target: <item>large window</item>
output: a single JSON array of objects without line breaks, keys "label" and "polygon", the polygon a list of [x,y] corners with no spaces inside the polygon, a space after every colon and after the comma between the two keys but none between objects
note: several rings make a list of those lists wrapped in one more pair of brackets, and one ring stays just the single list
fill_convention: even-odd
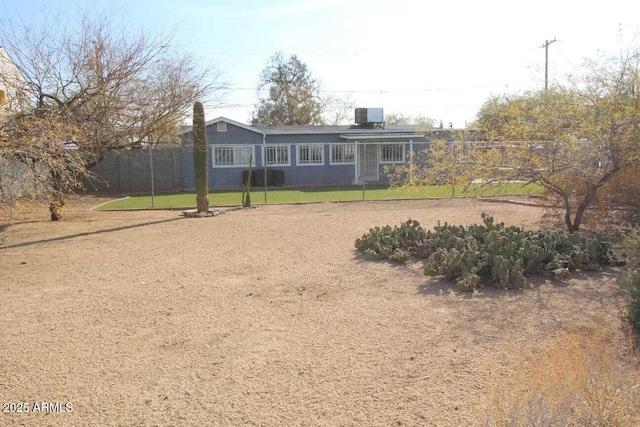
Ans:
[{"label": "large window", "polygon": [[381,145],[381,163],[399,163],[404,162],[405,153],[404,152],[404,144],[400,143],[398,144],[385,144]]},{"label": "large window", "polygon": [[355,144],[331,144],[331,155],[330,164],[355,164]]},{"label": "large window", "polygon": [[297,165],[324,165],[324,155],[323,145],[317,144],[313,144],[309,145],[297,145]]},{"label": "large window", "polygon": [[[252,157],[255,159],[253,146],[213,146],[213,167],[248,167]],[[255,164],[255,160],[251,163]]]},{"label": "large window", "polygon": [[267,166],[290,166],[289,147],[288,145],[269,145],[265,147],[265,157]]}]

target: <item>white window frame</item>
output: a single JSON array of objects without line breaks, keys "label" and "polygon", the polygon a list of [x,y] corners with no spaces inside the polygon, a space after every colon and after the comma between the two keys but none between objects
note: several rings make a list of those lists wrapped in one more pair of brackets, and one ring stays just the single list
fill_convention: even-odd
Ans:
[{"label": "white window frame", "polygon": [[216,128],[217,132],[227,132],[227,123],[223,121],[219,121],[221,122],[217,122],[217,124]]},{"label": "white window frame", "polygon": [[[230,168],[249,167],[248,158],[246,163],[236,163],[236,156],[235,151],[239,149],[249,149],[252,160],[253,165],[255,165],[255,147],[252,145],[240,145],[227,144],[223,145],[212,145],[212,168]],[[231,149],[233,153],[234,160],[234,164],[217,164],[216,149]]]},{"label": "white window frame", "polygon": [[[330,144],[329,152],[330,156],[330,165],[354,165],[356,156],[355,153],[356,149],[356,145],[352,143],[338,143],[336,144]],[[335,160],[333,154],[334,154],[333,149],[335,147],[343,147],[342,156],[342,160]],[[351,156],[353,160],[348,161],[343,159],[346,158],[344,149],[347,148],[351,151]]]},{"label": "white window frame", "polygon": [[[396,164],[405,162],[406,152],[406,148],[405,143],[387,143],[379,145],[379,154],[380,164]],[[384,158],[384,146],[398,146],[399,144],[402,148],[402,153],[400,159],[395,159],[389,160]]]},{"label": "white window frame", "polygon": [[[263,145],[262,166],[275,167],[284,167],[291,166],[291,152],[289,144],[266,144],[268,145]],[[287,155],[287,162],[267,162],[267,151],[270,149],[276,149],[274,150],[282,149],[286,149]]]},{"label": "white window frame", "polygon": [[[300,166],[324,166],[325,162],[324,144],[312,143],[314,144],[300,144],[296,145],[296,153],[297,155],[296,160],[296,164]],[[312,150],[318,150],[319,148],[320,157],[319,161],[311,161],[313,162],[305,161],[303,162],[301,158],[301,150],[305,148]],[[308,153],[311,154],[311,152]]]}]

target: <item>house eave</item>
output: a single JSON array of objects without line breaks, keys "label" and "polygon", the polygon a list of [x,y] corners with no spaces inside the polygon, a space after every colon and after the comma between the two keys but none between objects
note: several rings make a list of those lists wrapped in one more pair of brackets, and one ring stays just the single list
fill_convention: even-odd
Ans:
[{"label": "house eave", "polygon": [[415,139],[422,138],[422,135],[418,134],[341,134],[340,138],[350,141],[375,141],[398,140],[410,140]]},{"label": "house eave", "polygon": [[[243,129],[259,134],[263,134],[264,133],[261,129],[248,125],[236,121],[222,116],[209,120],[205,122],[205,127],[216,124],[220,122],[224,122]],[[180,136],[192,132],[193,128],[192,126],[187,126],[176,133],[176,136]]]}]

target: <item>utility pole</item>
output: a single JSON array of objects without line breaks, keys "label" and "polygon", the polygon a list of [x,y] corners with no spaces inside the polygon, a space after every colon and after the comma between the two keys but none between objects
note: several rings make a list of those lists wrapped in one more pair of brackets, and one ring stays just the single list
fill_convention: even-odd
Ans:
[{"label": "utility pole", "polygon": [[545,91],[548,90],[548,48],[552,43],[557,41],[557,40],[554,36],[554,39],[550,41],[546,40],[542,47],[545,48]]}]

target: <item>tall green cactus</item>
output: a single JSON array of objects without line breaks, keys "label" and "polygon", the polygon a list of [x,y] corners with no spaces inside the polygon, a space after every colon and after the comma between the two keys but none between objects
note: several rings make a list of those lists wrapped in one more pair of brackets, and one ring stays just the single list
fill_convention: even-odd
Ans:
[{"label": "tall green cactus", "polygon": [[208,213],[209,209],[208,188],[208,153],[204,109],[202,102],[195,102],[193,112],[194,154],[194,168],[196,192],[197,213]]}]

